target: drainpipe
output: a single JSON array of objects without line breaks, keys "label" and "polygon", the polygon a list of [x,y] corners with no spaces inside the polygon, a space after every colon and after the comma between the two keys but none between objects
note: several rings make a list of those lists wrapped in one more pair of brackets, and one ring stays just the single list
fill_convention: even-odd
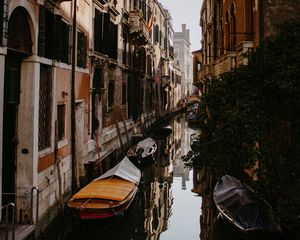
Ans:
[{"label": "drainpipe", "polygon": [[72,192],[73,194],[77,192],[78,187],[77,180],[77,173],[76,169],[77,165],[75,152],[75,135],[76,131],[75,110],[75,78],[76,56],[76,47],[77,25],[77,15],[76,17],[77,9],[77,0],[73,0],[73,19],[72,40],[72,64],[71,85],[71,136],[71,146],[72,168]]}]

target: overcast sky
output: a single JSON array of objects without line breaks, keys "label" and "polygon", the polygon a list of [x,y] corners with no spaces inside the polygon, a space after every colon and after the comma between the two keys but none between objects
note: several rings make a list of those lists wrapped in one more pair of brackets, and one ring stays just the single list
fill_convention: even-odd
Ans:
[{"label": "overcast sky", "polygon": [[199,24],[200,12],[201,7],[202,3],[202,0],[159,0],[165,8],[169,10],[173,20],[173,25],[175,33],[182,31],[181,24],[186,23],[188,29],[190,29],[191,51],[195,51],[201,48],[200,40],[201,42],[201,32]]}]

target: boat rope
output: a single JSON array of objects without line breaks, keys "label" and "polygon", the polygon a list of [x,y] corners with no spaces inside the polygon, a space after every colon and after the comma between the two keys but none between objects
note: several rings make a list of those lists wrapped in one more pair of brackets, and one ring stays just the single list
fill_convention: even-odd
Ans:
[{"label": "boat rope", "polygon": [[[92,195],[91,194],[90,198],[86,199],[86,200],[80,207],[80,208],[84,208],[87,203],[92,200],[95,195],[96,195],[96,191],[94,191]],[[103,179],[103,181],[108,182],[115,176],[111,176],[108,178]]]}]

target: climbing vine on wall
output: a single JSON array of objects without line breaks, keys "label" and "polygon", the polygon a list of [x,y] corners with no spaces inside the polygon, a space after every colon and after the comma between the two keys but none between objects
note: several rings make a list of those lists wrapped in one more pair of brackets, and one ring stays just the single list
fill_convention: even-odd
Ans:
[{"label": "climbing vine on wall", "polygon": [[231,72],[211,81],[207,92],[203,97],[201,105],[200,126],[201,134],[193,151],[189,152],[184,158],[187,166],[208,167],[214,169],[217,177],[225,173],[241,178],[244,174],[243,170],[254,165],[256,160],[259,160],[258,180],[253,185],[257,192],[270,201],[280,218],[286,236],[293,237],[300,235],[300,123],[300,20],[298,19],[283,24],[280,28],[277,35],[263,42],[249,57],[249,64],[238,68]]}]

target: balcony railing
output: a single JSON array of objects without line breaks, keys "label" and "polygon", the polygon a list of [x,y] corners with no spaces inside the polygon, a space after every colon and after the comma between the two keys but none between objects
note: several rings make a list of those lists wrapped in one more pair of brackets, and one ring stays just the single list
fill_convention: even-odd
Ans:
[{"label": "balcony railing", "polygon": [[201,69],[200,74],[200,78],[203,79],[208,78],[212,78],[214,75],[214,70],[213,65],[209,64],[205,65],[204,64],[202,68]]},{"label": "balcony railing", "polygon": [[253,48],[253,41],[244,41],[239,44],[238,44],[236,48],[237,54],[237,66],[243,65],[247,65],[248,63],[248,53],[252,52]]},{"label": "balcony railing", "polygon": [[130,33],[138,43],[142,44],[146,44],[150,42],[149,33],[148,28],[147,30],[146,24],[142,16],[142,15],[141,11],[137,10],[133,11],[132,10],[129,14],[129,29]]},{"label": "balcony railing", "polygon": [[236,52],[227,52],[226,54],[221,57],[221,58],[216,61],[215,70],[215,76],[217,76],[217,77],[224,73],[229,72],[235,68],[237,66],[236,61]]}]

